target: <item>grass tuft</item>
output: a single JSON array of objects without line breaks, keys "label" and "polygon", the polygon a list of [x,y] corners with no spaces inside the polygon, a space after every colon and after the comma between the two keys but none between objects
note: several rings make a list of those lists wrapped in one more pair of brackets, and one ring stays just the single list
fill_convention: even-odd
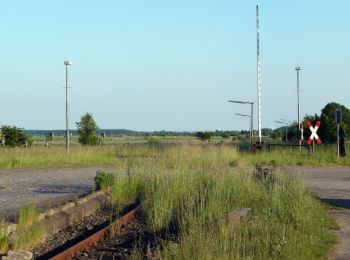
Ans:
[{"label": "grass tuft", "polygon": [[2,219],[0,219],[0,254],[7,252],[9,249],[9,239],[5,229],[7,223]]},{"label": "grass tuft", "polygon": [[38,217],[40,213],[38,208],[35,204],[31,203],[24,207],[20,210],[18,223],[17,228],[16,235],[13,242],[13,247],[15,250],[20,249],[28,249],[32,246],[38,243],[42,240],[42,229],[37,221]]}]

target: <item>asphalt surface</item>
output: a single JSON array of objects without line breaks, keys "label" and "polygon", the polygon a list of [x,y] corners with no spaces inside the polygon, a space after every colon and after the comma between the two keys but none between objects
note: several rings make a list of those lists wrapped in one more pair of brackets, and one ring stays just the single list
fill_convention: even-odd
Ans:
[{"label": "asphalt surface", "polygon": [[328,258],[340,260],[350,259],[350,167],[304,167],[295,169],[300,173],[306,185],[323,201],[337,207],[331,210],[330,214],[338,223],[341,229],[334,231],[340,240],[340,242]]},{"label": "asphalt surface", "polygon": [[94,166],[92,167],[75,167],[63,165],[59,166],[55,166],[22,168],[5,170],[0,170],[0,217],[4,218],[11,221],[15,221],[18,214],[19,209],[31,202],[36,204],[43,208],[53,207],[66,202],[71,201],[88,193],[94,189],[94,178],[98,170],[115,171],[115,169],[107,166],[103,167]]}]

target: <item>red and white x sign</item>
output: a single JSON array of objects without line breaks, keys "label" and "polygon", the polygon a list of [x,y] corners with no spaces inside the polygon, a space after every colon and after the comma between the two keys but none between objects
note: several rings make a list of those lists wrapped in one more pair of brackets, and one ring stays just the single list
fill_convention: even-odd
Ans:
[{"label": "red and white x sign", "polygon": [[309,139],[307,143],[310,145],[313,141],[314,138],[316,140],[318,144],[321,144],[321,140],[318,136],[316,132],[317,132],[317,131],[320,126],[321,122],[319,121],[318,120],[314,128],[311,123],[312,122],[308,122],[307,125],[309,128],[311,132],[311,134]]}]

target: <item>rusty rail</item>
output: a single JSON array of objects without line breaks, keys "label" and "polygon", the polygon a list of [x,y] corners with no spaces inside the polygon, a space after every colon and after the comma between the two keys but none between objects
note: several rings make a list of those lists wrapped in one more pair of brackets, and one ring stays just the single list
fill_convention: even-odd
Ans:
[{"label": "rusty rail", "polygon": [[60,260],[73,259],[77,257],[81,252],[86,251],[93,246],[109,237],[110,234],[115,234],[124,226],[137,217],[140,211],[140,206],[137,207],[130,211],[122,217],[103,229],[95,233],[87,238],[67,249],[62,252],[51,258],[53,260]]}]

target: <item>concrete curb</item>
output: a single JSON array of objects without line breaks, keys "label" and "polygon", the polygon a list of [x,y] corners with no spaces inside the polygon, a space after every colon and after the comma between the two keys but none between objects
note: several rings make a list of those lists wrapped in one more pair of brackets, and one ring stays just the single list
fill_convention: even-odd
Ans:
[{"label": "concrete curb", "polygon": [[[37,220],[43,229],[44,234],[44,238],[48,236],[52,235],[70,225],[75,221],[79,219],[90,215],[96,211],[100,207],[105,206],[109,204],[109,197],[107,193],[103,191],[96,191],[98,192],[93,192],[73,202],[69,202],[61,206],[50,209],[43,213],[39,214]],[[4,234],[9,236],[17,230],[17,223],[7,223],[2,227],[0,229],[0,234]]]}]

